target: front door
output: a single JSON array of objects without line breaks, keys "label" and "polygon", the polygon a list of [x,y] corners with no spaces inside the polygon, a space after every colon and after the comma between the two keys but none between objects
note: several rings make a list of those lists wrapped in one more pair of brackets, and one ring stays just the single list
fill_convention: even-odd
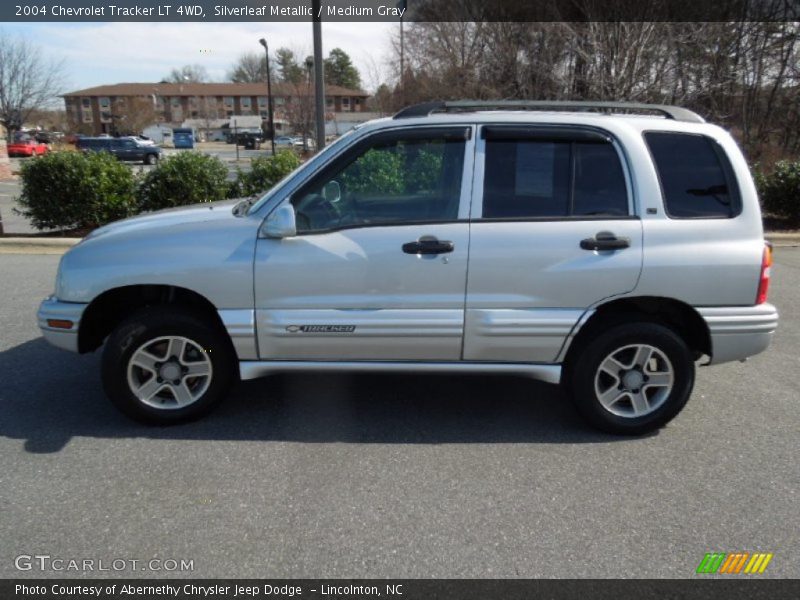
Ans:
[{"label": "front door", "polygon": [[642,264],[642,225],[635,212],[627,170],[616,145],[608,134],[596,130],[564,127],[506,126],[483,126],[477,146],[464,348],[464,360],[524,362],[554,362],[571,331],[588,307],[602,300],[631,291],[636,285]]},{"label": "front door", "polygon": [[468,222],[472,167],[472,127],[463,126],[380,132],[358,142],[290,195],[297,222],[297,237],[258,240],[255,261],[255,294],[259,352],[262,359],[313,360],[458,360],[461,356],[469,234]]}]

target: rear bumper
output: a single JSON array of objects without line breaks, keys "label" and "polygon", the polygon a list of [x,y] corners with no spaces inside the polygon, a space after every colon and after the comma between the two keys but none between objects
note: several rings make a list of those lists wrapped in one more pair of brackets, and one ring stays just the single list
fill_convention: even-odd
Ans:
[{"label": "rear bumper", "polygon": [[[82,303],[59,302],[55,297],[51,296],[42,301],[37,314],[38,325],[47,341],[57,347],[74,352],[78,352],[78,330],[81,317],[87,305]],[[72,327],[68,329],[51,327],[48,323],[49,320],[72,321]]]},{"label": "rear bumper", "polygon": [[712,345],[712,358],[709,364],[716,364],[744,359],[764,351],[770,344],[778,322],[778,311],[771,303],[746,307],[709,307],[697,309],[709,328]]}]

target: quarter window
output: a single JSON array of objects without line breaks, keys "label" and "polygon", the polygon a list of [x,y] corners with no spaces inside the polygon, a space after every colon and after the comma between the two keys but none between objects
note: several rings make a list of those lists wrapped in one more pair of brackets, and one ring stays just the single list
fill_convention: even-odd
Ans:
[{"label": "quarter window", "polygon": [[448,221],[457,219],[461,187],[466,133],[467,129],[463,128],[456,134],[428,134],[424,137],[378,136],[378,140],[365,144],[335,164],[294,194],[292,201],[297,217],[297,229],[299,233],[312,233],[350,227]]},{"label": "quarter window", "polygon": [[491,219],[602,216],[628,215],[628,197],[624,174],[616,150],[609,141],[571,141],[558,134],[559,139],[511,139],[506,137],[487,139],[484,182],[483,218]]},{"label": "quarter window", "polygon": [[645,139],[654,160],[660,181],[667,214],[674,218],[732,218],[741,211],[738,189],[730,164],[723,150],[711,139],[702,135],[666,132],[647,132]]}]

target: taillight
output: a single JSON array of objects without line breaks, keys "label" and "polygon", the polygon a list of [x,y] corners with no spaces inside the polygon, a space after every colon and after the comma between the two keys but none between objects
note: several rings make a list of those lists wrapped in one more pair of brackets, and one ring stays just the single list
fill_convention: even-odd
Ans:
[{"label": "taillight", "polygon": [[761,304],[767,301],[768,290],[770,279],[770,272],[773,261],[772,254],[772,245],[767,241],[764,248],[762,261],[758,291],[756,300],[756,304]]}]

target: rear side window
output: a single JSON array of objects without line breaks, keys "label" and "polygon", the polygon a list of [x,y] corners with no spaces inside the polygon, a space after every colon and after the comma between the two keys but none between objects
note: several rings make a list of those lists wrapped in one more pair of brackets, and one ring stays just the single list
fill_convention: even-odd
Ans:
[{"label": "rear side window", "polygon": [[483,218],[490,219],[601,216],[628,215],[628,197],[624,174],[617,152],[610,142],[563,141],[559,140],[488,138],[486,144],[486,153],[484,185]]},{"label": "rear side window", "polygon": [[723,150],[711,139],[702,135],[665,132],[647,132],[645,137],[659,176],[667,214],[674,218],[733,218],[741,212],[741,205],[737,186],[732,168]]}]

